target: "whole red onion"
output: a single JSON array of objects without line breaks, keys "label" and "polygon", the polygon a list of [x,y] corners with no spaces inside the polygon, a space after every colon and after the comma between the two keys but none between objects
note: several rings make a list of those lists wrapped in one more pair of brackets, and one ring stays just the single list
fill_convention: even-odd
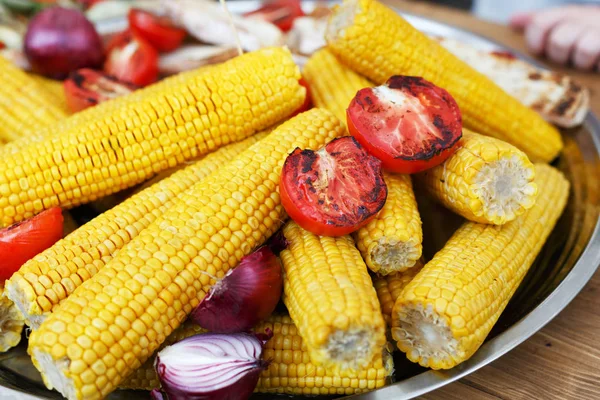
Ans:
[{"label": "whole red onion", "polygon": [[53,7],[44,10],[34,16],[29,23],[25,38],[24,50],[33,70],[38,73],[56,79],[64,79],[70,72],[83,68],[98,68],[102,66],[104,54],[102,41],[91,22],[79,11],[60,7]]},{"label": "whole red onion", "polygon": [[[263,246],[252,253],[242,258],[238,266],[234,269],[229,271],[227,275],[213,286],[208,294],[193,311],[190,317],[196,323],[212,332],[227,333],[248,331],[256,324],[270,315],[274,310],[281,296],[283,284],[282,271],[280,263],[270,246]],[[272,246],[285,248],[284,242],[277,242]]]}]

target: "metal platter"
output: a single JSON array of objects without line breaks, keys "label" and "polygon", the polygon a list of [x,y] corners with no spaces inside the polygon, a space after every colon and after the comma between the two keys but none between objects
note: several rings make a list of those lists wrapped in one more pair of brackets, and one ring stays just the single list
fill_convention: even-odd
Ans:
[{"label": "metal platter", "polygon": [[[458,379],[488,364],[520,344],[539,330],[559,313],[579,292],[590,279],[600,263],[600,224],[599,220],[600,172],[600,120],[590,112],[582,127],[562,132],[566,147],[555,165],[565,173],[572,185],[567,208],[531,269],[485,343],[471,359],[448,371],[432,371],[421,368],[407,361],[402,353],[395,353],[395,382],[383,388],[350,398],[370,400],[397,399],[409,399],[434,390]],[[62,399],[58,393],[45,389],[38,374],[26,353],[26,339],[19,346],[6,353],[0,355],[0,385],[44,399]],[[456,27],[413,15],[404,15],[414,26],[429,34],[459,39],[483,48],[509,50],[491,40]],[[108,397],[112,400],[126,400],[149,399],[148,393],[139,391],[117,391]],[[256,8],[259,3],[254,1],[237,1],[228,3],[232,12],[244,12]],[[426,252],[433,253],[442,245],[445,238],[443,233],[430,238],[426,237]],[[303,398],[277,395],[255,395],[252,399]],[[315,5],[309,1],[305,3],[307,11]],[[531,62],[535,62],[523,55],[515,53]],[[432,209],[437,213],[445,213],[440,209]],[[443,224],[453,217],[448,215]]]}]

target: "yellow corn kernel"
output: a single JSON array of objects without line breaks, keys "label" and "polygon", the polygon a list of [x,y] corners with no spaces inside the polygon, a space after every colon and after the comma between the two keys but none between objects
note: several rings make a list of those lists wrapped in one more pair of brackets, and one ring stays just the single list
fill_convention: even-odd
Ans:
[{"label": "yellow corn kernel", "polygon": [[10,300],[5,295],[3,285],[0,285],[0,353],[8,351],[9,349],[18,345],[21,339],[21,335],[24,325],[24,320],[22,315]]},{"label": "yellow corn kernel", "polygon": [[524,151],[532,161],[551,162],[564,147],[558,130],[544,120],[539,114],[523,105],[482,74],[478,72],[449,52],[438,43],[416,29],[394,11],[376,0],[345,0],[343,4],[335,10],[329,21],[326,34],[328,47],[344,64],[378,84],[382,84],[393,75],[404,75],[419,76],[447,90],[457,102],[462,114],[465,126],[477,132],[509,142]]},{"label": "yellow corn kernel", "polygon": [[242,55],[208,70],[202,69],[195,73],[187,73],[184,80],[171,80],[169,85],[158,83],[158,88],[148,87],[84,110],[49,128],[54,134],[40,134],[44,139],[0,160],[0,196],[16,200],[0,205],[0,224],[7,225],[34,215],[34,204],[41,202],[45,208],[56,206],[67,208],[88,202],[135,185],[161,171],[210,152],[224,145],[244,139],[261,130],[265,129],[288,116],[302,104],[306,91],[299,83],[300,74],[288,50],[281,48],[267,48]]},{"label": "yellow corn kernel", "polygon": [[306,345],[312,362],[330,368],[343,369],[359,369],[369,364],[381,352],[385,342],[385,326],[375,291],[365,263],[350,236],[334,237],[317,236],[301,228],[295,222],[289,221],[282,230],[290,246],[280,254],[284,272],[284,289],[283,300]]},{"label": "yellow corn kernel", "polygon": [[0,110],[2,114],[2,124],[0,124],[0,137],[3,141],[8,142],[33,134],[42,128],[64,119],[67,115],[49,99],[51,98],[39,84],[11,62],[0,56],[0,87],[4,93],[0,96]]},{"label": "yellow corn kernel", "polygon": [[[312,364],[304,343],[290,317],[286,315],[273,315],[255,327],[254,332],[261,333],[270,328],[274,336],[266,343],[262,358],[271,361],[268,368],[261,373],[255,392],[313,395],[330,395],[334,394],[347,395],[366,392],[384,386],[393,369],[393,361],[386,349],[367,367],[358,371],[343,371],[336,373],[330,369]],[[150,390],[154,388],[158,388],[160,384],[153,366],[154,356],[137,370],[120,386],[121,388]],[[201,328],[191,322],[187,321],[170,336],[165,343],[173,343],[201,332]]]},{"label": "yellow corn kernel", "polygon": [[351,101],[359,90],[368,87],[374,86],[369,80],[356,73],[349,68],[340,63],[332,53],[324,47],[312,55],[304,67],[303,74],[311,89],[311,95],[314,105],[318,107],[326,108],[342,121],[346,124],[346,111]]},{"label": "yellow corn kernel", "polygon": [[[266,136],[267,131],[239,142],[221,148],[193,164],[160,181],[99,216],[25,263],[6,283],[6,291],[8,296],[17,306],[23,314],[28,325],[36,330],[50,313],[56,310],[63,301],[85,281],[92,277],[128,243],[176,203],[179,195],[224,165],[259,140]],[[35,286],[42,279],[50,283],[39,292],[35,291]]]},{"label": "yellow corn kernel", "polygon": [[373,279],[373,286],[375,287],[383,316],[387,326],[391,328],[391,317],[393,306],[403,290],[421,270],[424,264],[421,258],[413,267],[403,272],[398,272],[383,276],[375,276]]},{"label": "yellow corn kernel", "polygon": [[34,80],[44,91],[44,95],[47,100],[48,101],[67,115],[71,114],[71,110],[69,108],[67,104],[65,92],[64,85],[63,81],[56,80],[50,79],[34,73],[31,73],[27,75]]},{"label": "yellow corn kernel", "polygon": [[534,205],[537,194],[537,187],[534,181],[535,174],[534,167],[525,154],[513,146],[500,140],[478,134],[465,130],[457,151],[443,163],[420,174],[418,180],[432,197],[451,210],[469,220],[475,222],[500,225],[513,220]]},{"label": "yellow corn kernel", "polygon": [[[278,192],[279,175],[287,155],[296,148],[318,148],[343,133],[343,126],[330,112],[314,108],[291,119],[217,171],[182,194],[178,202],[129,243],[93,277],[84,283],[30,336],[28,352],[49,388],[55,388],[70,400],[89,400],[102,398],[149,358],[171,332],[179,326],[204,297],[214,280],[210,276],[221,278],[245,256],[259,246],[281,226],[285,215]],[[101,360],[107,369],[99,374],[86,362],[87,358]],[[101,378],[111,376],[110,381],[101,387],[96,384]],[[104,345],[97,348],[93,346],[102,335]]]},{"label": "yellow corn kernel", "polygon": [[448,242],[406,287],[396,301],[392,313],[392,334],[400,350],[404,351],[410,360],[434,369],[449,369],[468,359],[481,345],[504,309],[543,246],[565,206],[569,191],[569,184],[561,172],[545,164],[536,164],[536,181],[540,192],[536,204],[522,215],[511,222],[500,226],[467,222],[455,232]]},{"label": "yellow corn kernel", "polygon": [[388,188],[388,195],[385,205],[375,218],[355,233],[356,244],[370,270],[382,275],[386,275],[395,272],[401,272],[413,267],[422,254],[422,243],[423,235],[420,216],[414,194],[410,176],[391,173],[384,170],[384,178]]}]

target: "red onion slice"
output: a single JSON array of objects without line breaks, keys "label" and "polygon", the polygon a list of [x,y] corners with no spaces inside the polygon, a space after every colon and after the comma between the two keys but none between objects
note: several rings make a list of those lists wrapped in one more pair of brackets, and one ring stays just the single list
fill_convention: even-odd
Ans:
[{"label": "red onion slice", "polygon": [[[261,371],[268,367],[268,362],[261,360],[264,342],[271,336],[267,331],[267,336],[263,338],[250,333],[221,334],[209,333],[192,336],[164,349],[157,355],[155,366],[163,390],[170,400],[204,400],[217,399],[221,400],[246,399],[250,396],[256,385]],[[164,395],[155,389],[151,394],[154,399],[164,399]]]}]

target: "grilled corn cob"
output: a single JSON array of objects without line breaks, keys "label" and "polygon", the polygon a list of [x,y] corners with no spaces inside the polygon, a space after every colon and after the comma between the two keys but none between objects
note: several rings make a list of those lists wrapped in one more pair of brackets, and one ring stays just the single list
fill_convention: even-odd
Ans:
[{"label": "grilled corn cob", "polygon": [[534,111],[521,104],[486,77],[450,53],[438,43],[416,29],[394,11],[375,0],[346,0],[343,5],[335,10],[328,24],[326,37],[329,49],[344,63],[377,84],[382,84],[391,76],[398,74],[420,76],[449,91],[460,107],[465,125],[477,132],[504,140],[520,148],[534,161],[550,162],[557,156],[563,146],[559,132]]},{"label": "grilled corn cob", "polygon": [[408,284],[421,270],[424,264],[420,258],[413,267],[403,272],[394,273],[383,276],[375,276],[373,279],[373,285],[376,290],[382,313],[387,326],[391,328],[391,317],[393,306],[403,290]]},{"label": "grilled corn cob", "polygon": [[[312,364],[304,343],[290,317],[285,315],[273,315],[269,319],[255,327],[255,332],[264,332],[267,328],[273,330],[273,337],[266,343],[263,358],[271,361],[267,370],[263,371],[255,389],[256,392],[314,395],[323,395],[334,394],[347,395],[365,392],[384,386],[393,369],[393,361],[386,349],[367,367],[357,372],[347,371],[336,373],[330,369]],[[154,356],[143,366],[134,372],[121,386],[122,388],[151,390],[160,386],[153,366]],[[200,328],[190,322],[186,322],[168,338],[166,342],[175,342],[198,333]]]},{"label": "grilled corn cob", "polygon": [[309,84],[311,89],[311,95],[314,105],[318,107],[326,108],[342,121],[346,124],[346,110],[352,99],[360,89],[374,86],[369,80],[356,73],[349,68],[340,63],[332,53],[324,47],[312,55],[307,62],[303,70],[303,75]]},{"label": "grilled corn cob", "polygon": [[364,227],[358,230],[355,235],[356,244],[362,255],[367,266],[374,272],[384,275],[395,272],[401,272],[413,267],[422,254],[422,241],[423,235],[420,218],[410,176],[384,172],[384,178],[388,188],[388,195],[385,205],[376,217]]},{"label": "grilled corn cob", "polygon": [[457,151],[444,163],[420,174],[420,181],[429,194],[449,209],[469,220],[476,222],[500,225],[513,220],[534,205],[537,193],[537,186],[534,180],[535,174],[534,167],[525,154],[510,144],[493,138],[480,135],[465,130]]},{"label": "grilled corn cob", "polygon": [[66,114],[52,102],[44,89],[24,72],[0,55],[0,83],[3,93],[0,97],[0,111],[2,115],[2,124],[0,124],[0,137],[3,141],[8,142],[36,132],[40,128],[54,123],[65,118]]},{"label": "grilled corn cob", "polygon": [[314,109],[301,114],[281,125],[266,137],[242,153],[232,161],[181,195],[178,202],[121,250],[118,255],[67,299],[30,337],[28,351],[48,387],[55,388],[70,400],[103,398],[152,355],[169,334],[178,327],[205,295],[214,281],[211,277],[220,278],[244,256],[260,245],[282,225],[285,215],[278,193],[279,174],[287,155],[296,148],[318,148],[343,133],[343,127],[331,113],[321,109]]},{"label": "grilled corn cob", "polygon": [[65,208],[88,202],[134,185],[163,170],[211,151],[223,145],[243,139],[280,121],[298,108],[304,99],[306,91],[299,83],[300,73],[289,52],[282,48],[270,48],[242,55],[206,71],[202,70],[181,82],[175,80],[168,86],[159,84],[160,90],[150,87],[96,106],[75,114],[52,128],[57,133],[0,161],[0,223],[7,225],[31,216],[43,209],[58,205]]},{"label": "grilled corn cob", "polygon": [[536,164],[536,178],[540,193],[536,204],[524,214],[513,221],[501,226],[490,225],[467,222],[454,234],[446,245],[403,290],[392,311],[392,334],[400,350],[404,351],[410,360],[434,369],[444,369],[451,368],[467,359],[479,348],[504,309],[538,254],[562,212],[567,201],[569,184],[560,171],[543,164]]},{"label": "grilled corn cob", "polygon": [[17,345],[21,339],[21,335],[24,325],[24,320],[22,315],[12,302],[4,294],[4,288],[0,284],[0,352],[4,352]]},{"label": "grilled corn cob", "polygon": [[359,369],[371,363],[376,356],[380,354],[385,343],[385,326],[375,291],[365,263],[350,236],[334,237],[317,236],[301,228],[291,220],[283,227],[283,232],[289,244],[288,248],[280,253],[284,272],[284,289],[283,300],[306,345],[311,361],[317,365],[339,369]]},{"label": "grilled corn cob", "polygon": [[63,82],[47,78],[40,75],[31,73],[27,75],[32,78],[44,91],[44,95],[48,101],[67,115],[71,114],[71,110],[69,108],[67,104],[64,86]]},{"label": "grilled corn cob", "polygon": [[94,219],[24,264],[6,283],[6,290],[9,297],[18,307],[23,314],[28,325],[34,329],[38,328],[45,318],[59,307],[60,303],[84,282],[93,276],[128,243],[173,205],[177,200],[177,196],[225,164],[260,139],[266,136],[266,132],[253,136],[243,141],[226,146],[208,155],[199,161],[148,188]]}]

